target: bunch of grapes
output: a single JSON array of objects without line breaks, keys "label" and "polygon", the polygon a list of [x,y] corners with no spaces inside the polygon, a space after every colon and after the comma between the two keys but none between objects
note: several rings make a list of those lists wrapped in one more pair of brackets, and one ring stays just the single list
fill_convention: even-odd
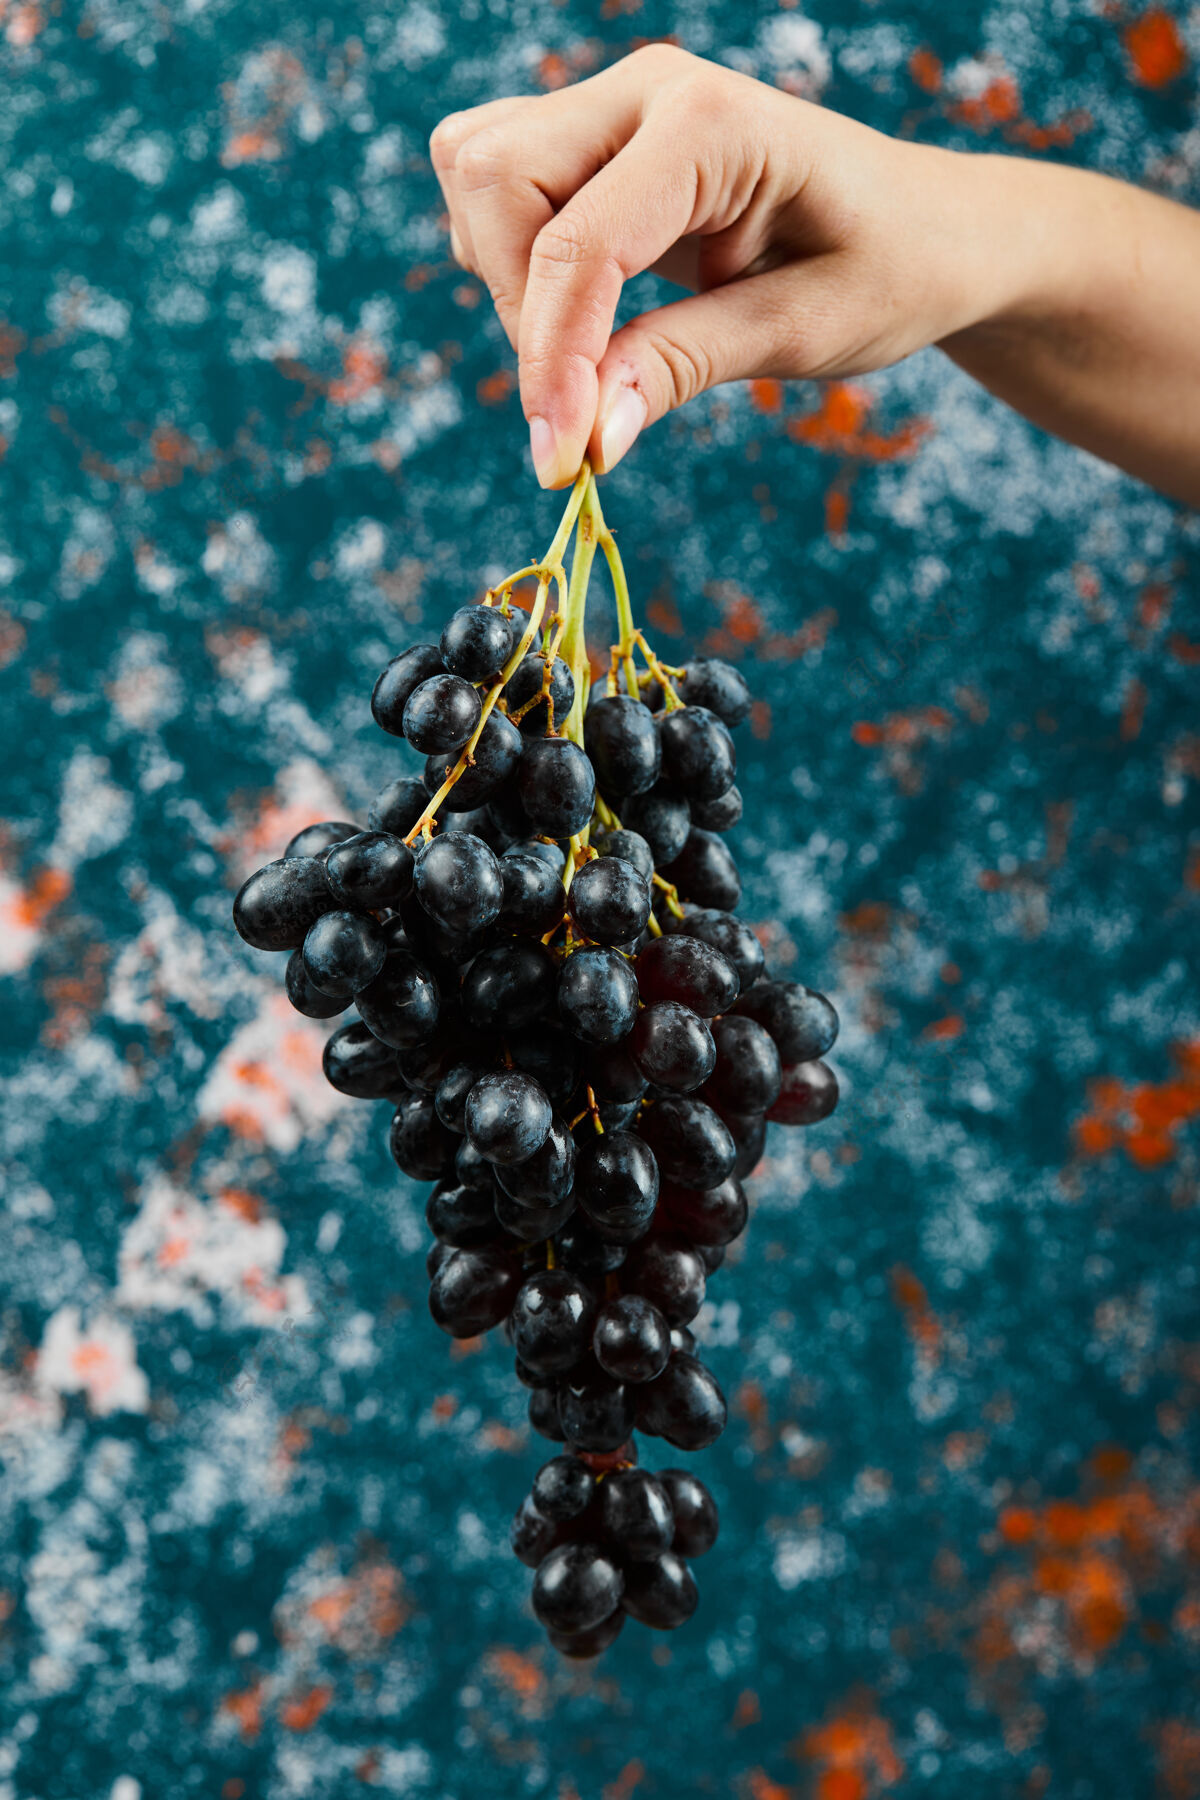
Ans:
[{"label": "bunch of grapes", "polygon": [[[621,563],[585,468],[548,555],[451,617],[438,643],[407,648],[380,673],[370,702],[377,723],[426,758],[422,775],[399,775],[376,796],[366,823],[313,823],[242,887],[233,905],[236,929],[256,949],[288,952],[286,992],[298,1012],[324,1020],[357,1009],[327,1040],[324,1073],[339,1092],[390,1104],[390,1153],[407,1176],[436,1183],[428,1199],[430,1313],[455,1338],[504,1329],[537,1432],[565,1448],[541,1468],[512,1525],[513,1550],[534,1572],[533,1608],[564,1655],[594,1656],[615,1638],[627,1615],[660,1630],[682,1625],[698,1604],[689,1562],[716,1541],[717,1510],[704,1484],[683,1469],[641,1469],[634,1431],[689,1452],[712,1445],[726,1424],[726,1403],[688,1328],[748,1212],[741,1181],[760,1160],[768,1121],[810,1126],[833,1112],[838,1082],[821,1058],[837,1037],[837,1017],[827,998],[801,985],[767,978],[758,938],[732,914],[741,894],[737,869],[722,836],[742,815],[732,733],[751,701],[741,673],[718,659],[665,667],[635,625]],[[591,685],[584,647],[584,607],[596,548],[612,573],[619,634],[606,677]],[[515,585],[538,583],[527,619],[511,605]],[[569,582],[562,556],[576,532]]]}]

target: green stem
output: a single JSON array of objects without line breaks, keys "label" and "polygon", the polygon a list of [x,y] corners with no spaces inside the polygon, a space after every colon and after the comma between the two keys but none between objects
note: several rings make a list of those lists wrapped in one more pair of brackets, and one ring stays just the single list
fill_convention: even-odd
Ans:
[{"label": "green stem", "polygon": [[632,654],[636,631],[628,583],[613,533],[604,520],[597,498],[596,509],[599,542],[608,566],[614,592],[618,630],[618,653],[623,665],[627,692],[636,699],[639,694],[638,677]]},{"label": "green stem", "polygon": [[562,728],[565,736],[582,747],[582,723],[589,672],[586,647],[585,622],[588,584],[597,546],[597,518],[599,513],[594,480],[589,473],[578,515],[575,546],[566,606],[566,621],[560,652],[567,662],[573,678],[575,690],[573,703]]},{"label": "green stem", "polygon": [[570,497],[554,539],[545,557],[543,567],[561,565],[566,546],[582,505],[589,485],[594,485],[589,464],[585,460],[573,486]]}]

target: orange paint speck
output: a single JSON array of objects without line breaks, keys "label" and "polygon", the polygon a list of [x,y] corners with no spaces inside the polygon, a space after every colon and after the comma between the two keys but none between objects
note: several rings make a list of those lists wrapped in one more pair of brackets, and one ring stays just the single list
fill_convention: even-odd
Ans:
[{"label": "orange paint speck", "polygon": [[746,1780],[751,1800],[792,1800],[792,1790],[770,1779],[762,1769],[753,1769],[747,1772]]},{"label": "orange paint speck", "polygon": [[998,1521],[998,1529],[1003,1539],[1010,1544],[1022,1544],[1031,1542],[1035,1537],[1037,1529],[1036,1516],[1031,1508],[1026,1507],[1011,1506],[1003,1509]]},{"label": "orange paint speck", "polygon": [[780,413],[783,405],[783,386],[780,380],[765,378],[750,381],[749,386],[751,405],[761,413],[769,415]]},{"label": "orange paint speck", "polygon": [[619,1773],[615,1781],[606,1785],[602,1790],[603,1800],[628,1800],[645,1778],[645,1768],[640,1760],[634,1759],[627,1763]]},{"label": "orange paint speck", "polygon": [[761,1721],[761,1707],[756,1693],[750,1688],[739,1693],[732,1722],[733,1729],[741,1729]]},{"label": "orange paint speck", "polygon": [[246,1689],[227,1694],[221,1703],[221,1710],[234,1718],[244,1742],[252,1742],[259,1736],[262,1726],[263,1683],[259,1682]]},{"label": "orange paint speck", "polygon": [[1173,633],[1167,643],[1168,652],[1174,660],[1185,666],[1200,666],[1200,643],[1190,641],[1181,633]]},{"label": "orange paint speck", "polygon": [[528,1699],[540,1693],[545,1686],[546,1678],[541,1668],[533,1659],[507,1647],[500,1647],[490,1653],[487,1660],[489,1671],[500,1684],[519,1697]]},{"label": "orange paint speck", "polygon": [[835,484],[826,491],[824,506],[825,525],[826,533],[832,537],[839,538],[845,535],[850,513],[850,497],[848,491],[842,486]]},{"label": "orange paint speck", "polygon": [[1146,687],[1138,678],[1131,678],[1127,686],[1122,708],[1120,723],[1120,735],[1123,741],[1135,740],[1141,732],[1147,697]]},{"label": "orange paint speck", "polygon": [[318,1685],[303,1696],[285,1704],[280,1710],[280,1721],[286,1729],[301,1733],[312,1730],[333,1699],[333,1688],[327,1685]]},{"label": "orange paint speck", "polygon": [[509,370],[501,370],[477,382],[477,397],[481,404],[491,406],[502,404],[514,390],[515,378]]},{"label": "orange paint speck", "polygon": [[42,925],[49,914],[63,902],[71,891],[72,883],[70,875],[66,871],[56,868],[44,868],[35,874],[29,886],[16,903],[16,923],[28,928],[36,928]]},{"label": "orange paint speck", "polygon": [[552,91],[564,87],[570,80],[570,70],[564,58],[559,53],[549,52],[542,57],[538,65],[537,80],[544,89]]},{"label": "orange paint speck", "polygon": [[1165,584],[1158,583],[1149,585],[1143,589],[1139,597],[1137,612],[1138,623],[1147,630],[1153,631],[1164,622],[1170,611],[1171,599],[1171,591]]},{"label": "orange paint speck", "polygon": [[360,335],[351,340],[343,356],[343,378],[331,382],[328,391],[329,397],[335,404],[346,405],[360,399],[383,383],[387,373],[387,358],[381,347],[368,337]]},{"label": "orange paint speck", "polygon": [[919,47],[910,57],[908,65],[909,72],[915,84],[926,93],[936,93],[942,84],[943,66],[941,61],[933,51],[925,47]]},{"label": "orange paint speck", "polygon": [[865,1800],[868,1793],[867,1779],[856,1769],[834,1768],[822,1772],[818,1777],[814,1792],[815,1800]]},{"label": "orange paint speck", "polygon": [[1187,51],[1176,20],[1162,7],[1153,7],[1129,23],[1123,35],[1124,46],[1133,66],[1134,77],[1140,84],[1153,89],[1163,88],[1183,74],[1188,64]]}]

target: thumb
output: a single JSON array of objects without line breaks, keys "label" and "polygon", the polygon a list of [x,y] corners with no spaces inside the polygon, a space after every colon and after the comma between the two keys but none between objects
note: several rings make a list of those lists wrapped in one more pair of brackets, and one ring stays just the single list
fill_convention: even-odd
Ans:
[{"label": "thumb", "polygon": [[641,315],[613,335],[598,368],[598,401],[589,452],[595,470],[606,473],[626,454],[643,429],[702,392],[727,381],[773,375],[796,378],[826,372],[824,365],[845,339],[845,291],[831,255],[746,278]]}]

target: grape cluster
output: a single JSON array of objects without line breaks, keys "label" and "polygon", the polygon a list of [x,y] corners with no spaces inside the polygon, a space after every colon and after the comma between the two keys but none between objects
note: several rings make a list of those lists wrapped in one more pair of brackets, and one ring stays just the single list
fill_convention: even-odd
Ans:
[{"label": "grape cluster", "polygon": [[[233,905],[236,930],[255,948],[287,952],[286,993],[299,1012],[323,1020],[357,1009],[327,1040],[324,1073],[339,1092],[390,1104],[390,1152],[406,1176],[435,1183],[428,1200],[430,1313],[456,1339],[504,1329],[537,1432],[566,1448],[540,1470],[512,1525],[513,1551],[534,1570],[533,1607],[557,1648],[571,1657],[597,1655],[630,1617],[664,1630],[683,1624],[698,1602],[689,1562],[716,1540],[717,1511],[704,1485],[684,1470],[639,1468],[635,1431],[688,1452],[713,1444],[726,1424],[726,1402],[690,1331],[713,1275],[747,1224],[743,1179],[760,1161],[768,1121],[809,1126],[837,1105],[837,1079],[822,1058],[837,1036],[836,1012],[819,992],[768,977],[756,935],[733,915],[741,886],[724,834],[741,816],[733,735],[751,701],[741,673],[719,659],[666,668],[632,624],[622,572],[590,481],[582,478],[549,557],[451,617],[438,642],[405,649],[379,674],[370,703],[377,723],[425,758],[422,774],[397,776],[374,799],[365,830],[347,820],[311,824],[243,885]],[[582,598],[597,541],[612,569],[621,633],[608,676],[591,687],[582,650]],[[522,630],[510,589],[526,574],[538,576],[538,598]],[[576,518],[579,525],[569,591],[558,557]],[[552,582],[561,602],[538,638]]]}]

